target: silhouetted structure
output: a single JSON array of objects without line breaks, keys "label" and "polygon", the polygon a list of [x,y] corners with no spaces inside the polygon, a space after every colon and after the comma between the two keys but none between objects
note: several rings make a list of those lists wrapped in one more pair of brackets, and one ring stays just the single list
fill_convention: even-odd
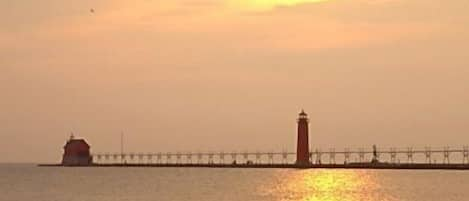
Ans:
[{"label": "silhouetted structure", "polygon": [[64,147],[64,152],[62,161],[62,165],[65,166],[87,166],[92,164],[92,157],[90,153],[90,147],[86,141],[82,139],[74,139],[73,133],[70,138]]},{"label": "silhouetted structure", "polygon": [[375,145],[373,145],[373,157],[371,163],[372,163],[374,164],[379,163],[379,157],[377,149],[377,146]]},{"label": "silhouetted structure", "polygon": [[[74,139],[73,133],[64,148],[62,164],[43,164],[38,166],[81,166],[104,167],[194,167],[198,168],[202,167],[213,168],[342,168],[365,169],[437,169],[460,170],[469,170],[469,146],[465,146],[461,148],[452,148],[448,147],[438,148],[425,147],[425,149],[414,149],[410,146],[405,149],[397,149],[392,146],[389,150],[379,149],[374,144],[372,149],[359,148],[358,150],[347,149],[336,151],[335,147],[323,152],[318,148],[313,152],[309,152],[309,120],[307,115],[303,110],[299,115],[298,121],[297,140],[297,152],[290,152],[285,150],[281,152],[247,152],[199,152],[135,153],[125,153],[123,150],[123,135],[121,135],[121,153],[99,153],[91,154],[89,145],[82,139]],[[439,155],[443,157],[441,164],[431,160],[433,155]],[[451,155],[459,156],[463,163],[456,163],[450,160]],[[414,161],[414,156],[419,154],[421,158],[425,158],[425,163]],[[336,155],[342,155],[344,160],[342,164],[336,164]],[[225,163],[226,156],[231,156],[232,163]],[[328,163],[322,163],[321,157],[328,157]],[[406,162],[400,162],[399,156],[408,158]],[[296,159],[295,163],[291,163],[292,159],[296,154]],[[316,164],[310,161],[316,159]],[[192,161],[194,156],[197,162]],[[386,158],[391,159],[386,162]]]},{"label": "silhouetted structure", "polygon": [[298,129],[297,150],[297,156],[296,165],[302,166],[306,166],[311,164],[309,154],[309,127],[308,129],[309,120],[306,113],[303,111],[299,114],[298,123]]}]

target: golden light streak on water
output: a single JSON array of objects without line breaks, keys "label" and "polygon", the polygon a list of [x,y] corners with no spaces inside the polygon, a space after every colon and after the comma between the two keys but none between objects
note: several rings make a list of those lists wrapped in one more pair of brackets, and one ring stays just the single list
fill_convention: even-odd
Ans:
[{"label": "golden light streak on water", "polygon": [[274,195],[275,200],[282,201],[388,201],[393,200],[388,196],[380,192],[380,184],[376,182],[374,173],[363,171],[337,170],[306,170],[304,171],[290,172],[283,177],[279,182],[272,186],[263,186],[260,191],[263,191],[264,195]]}]

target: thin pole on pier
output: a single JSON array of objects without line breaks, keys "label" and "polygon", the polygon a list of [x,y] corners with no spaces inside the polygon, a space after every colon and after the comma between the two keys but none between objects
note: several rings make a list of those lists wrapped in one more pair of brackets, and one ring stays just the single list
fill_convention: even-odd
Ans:
[{"label": "thin pole on pier", "polygon": [[121,153],[121,158],[120,156],[121,160],[121,163],[125,162],[124,161],[123,157],[124,153],[124,134],[125,133],[121,132],[121,148],[120,146],[121,150],[120,149]]}]

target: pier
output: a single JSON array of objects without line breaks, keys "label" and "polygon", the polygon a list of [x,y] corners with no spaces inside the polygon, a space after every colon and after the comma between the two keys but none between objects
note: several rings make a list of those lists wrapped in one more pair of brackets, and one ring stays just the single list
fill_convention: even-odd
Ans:
[{"label": "pier", "polygon": [[408,147],[402,148],[378,148],[375,144],[370,148],[348,148],[340,149],[330,148],[325,151],[318,148],[310,148],[309,143],[309,122],[308,115],[302,110],[297,119],[298,128],[297,133],[297,147],[296,151],[242,151],[218,151],[196,152],[187,151],[175,152],[154,152],[144,153],[124,152],[123,135],[121,135],[121,151],[117,153],[92,153],[86,141],[82,139],[74,139],[73,133],[64,148],[62,164],[50,166],[83,166],[106,167],[196,167],[219,168],[354,168],[365,169],[369,168],[378,169],[458,169],[469,170],[469,146],[453,147],[448,146],[432,148],[428,146],[421,148]]}]

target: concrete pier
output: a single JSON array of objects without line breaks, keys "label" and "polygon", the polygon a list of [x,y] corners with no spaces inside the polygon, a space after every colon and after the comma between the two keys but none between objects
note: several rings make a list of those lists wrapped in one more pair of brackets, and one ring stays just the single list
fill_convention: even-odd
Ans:
[{"label": "concrete pier", "polygon": [[[231,168],[260,169],[384,169],[397,170],[401,169],[416,170],[469,170],[469,164],[392,164],[384,163],[378,164],[366,163],[344,164],[331,164],[311,165],[307,165],[299,166],[295,164],[233,164],[121,164],[117,163],[115,164],[94,164],[87,166],[70,166],[73,167],[116,167],[121,168],[130,167],[153,168]],[[45,167],[62,167],[62,164],[42,164],[38,166]]]}]

